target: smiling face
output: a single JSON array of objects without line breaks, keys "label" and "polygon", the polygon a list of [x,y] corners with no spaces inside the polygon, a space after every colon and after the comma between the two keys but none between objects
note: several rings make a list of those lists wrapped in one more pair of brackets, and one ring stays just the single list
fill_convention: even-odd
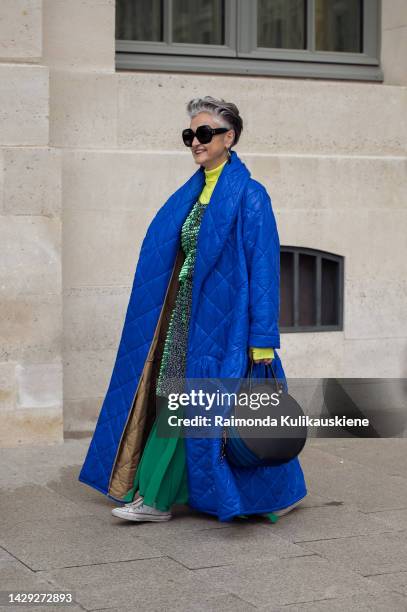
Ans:
[{"label": "smiling face", "polygon": [[[195,136],[192,145],[191,151],[195,162],[200,165],[204,166],[208,170],[212,169],[218,166],[229,157],[227,149],[231,148],[234,138],[234,130],[230,130],[220,134],[215,134],[209,143],[201,144]],[[200,125],[208,125],[214,128],[223,127],[218,121],[216,116],[206,112],[201,112],[191,119],[190,128],[195,132]]]}]

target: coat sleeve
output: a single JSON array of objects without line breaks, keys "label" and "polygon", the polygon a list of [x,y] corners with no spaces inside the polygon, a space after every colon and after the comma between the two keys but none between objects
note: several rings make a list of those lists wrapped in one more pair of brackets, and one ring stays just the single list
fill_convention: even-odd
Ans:
[{"label": "coat sleeve", "polygon": [[279,320],[280,308],[280,245],[277,227],[270,197],[264,187],[260,185],[258,189],[247,196],[247,203],[243,220],[243,236],[249,283],[249,335],[248,340],[249,346],[280,348]]}]

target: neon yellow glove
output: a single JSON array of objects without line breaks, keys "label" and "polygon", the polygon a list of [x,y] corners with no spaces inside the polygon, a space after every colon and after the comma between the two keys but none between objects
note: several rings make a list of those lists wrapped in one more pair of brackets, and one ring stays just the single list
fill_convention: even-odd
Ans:
[{"label": "neon yellow glove", "polygon": [[273,348],[255,347],[251,347],[253,354],[253,358],[254,360],[263,359],[274,359],[274,350]]}]

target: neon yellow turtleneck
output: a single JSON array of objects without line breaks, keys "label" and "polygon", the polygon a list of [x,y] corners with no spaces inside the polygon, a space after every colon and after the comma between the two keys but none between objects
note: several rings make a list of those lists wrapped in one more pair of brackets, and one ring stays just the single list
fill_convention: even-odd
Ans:
[{"label": "neon yellow turtleneck", "polygon": [[205,185],[202,191],[199,200],[204,204],[209,203],[211,196],[217,182],[219,176],[227,160],[216,167],[210,170],[204,169],[205,177]]},{"label": "neon yellow turtleneck", "polygon": [[[228,162],[226,160],[216,167],[210,170],[204,169],[205,177],[205,185],[201,193],[199,198],[202,203],[205,204],[209,203],[213,191],[224,166]],[[260,359],[274,359],[274,352],[273,348],[257,347],[251,347],[253,351],[253,359],[257,360]]]}]

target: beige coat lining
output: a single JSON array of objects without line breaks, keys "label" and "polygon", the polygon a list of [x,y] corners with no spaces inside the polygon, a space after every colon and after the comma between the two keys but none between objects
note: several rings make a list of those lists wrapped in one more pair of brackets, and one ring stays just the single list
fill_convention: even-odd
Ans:
[{"label": "beige coat lining", "polygon": [[139,381],[117,451],[116,458],[112,469],[109,487],[109,495],[121,500],[133,486],[136,471],[146,442],[156,416],[155,393],[157,380],[163,352],[165,339],[169,324],[172,309],[174,305],[179,284],[178,276],[185,258],[184,252],[180,245],[176,256],[173,269],[153,338]]}]

